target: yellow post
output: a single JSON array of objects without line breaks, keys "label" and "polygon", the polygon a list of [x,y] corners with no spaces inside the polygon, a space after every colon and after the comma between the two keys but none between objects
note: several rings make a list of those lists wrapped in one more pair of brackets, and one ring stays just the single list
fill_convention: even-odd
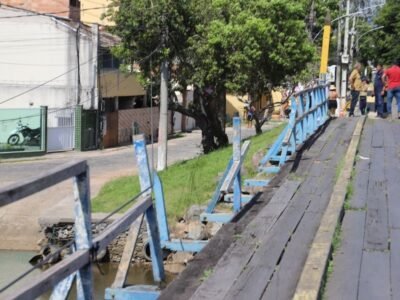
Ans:
[{"label": "yellow post", "polygon": [[328,69],[328,64],[329,50],[330,44],[331,26],[331,22],[329,14],[326,18],[324,29],[323,37],[323,41],[321,55],[320,73],[320,77],[321,79],[326,78],[326,76]]}]

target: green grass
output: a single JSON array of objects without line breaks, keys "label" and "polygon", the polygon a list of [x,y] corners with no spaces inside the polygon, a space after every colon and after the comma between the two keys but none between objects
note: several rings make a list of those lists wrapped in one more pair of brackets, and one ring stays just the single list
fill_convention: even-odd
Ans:
[{"label": "green grass", "polygon": [[[195,204],[205,205],[212,196],[220,176],[222,175],[232,154],[232,147],[228,147],[190,160],[179,162],[171,166],[166,170],[159,173],[163,184],[168,218],[171,220],[176,220],[183,216],[189,207]],[[130,176],[116,179],[104,185],[97,196],[92,201],[92,208],[93,212],[110,212],[140,192],[139,181],[137,176]],[[266,151],[268,145],[271,145],[277,137],[285,125],[281,125],[269,131],[257,136],[251,138],[251,144],[244,163],[245,173],[243,177],[252,178],[256,172],[255,168],[252,163],[252,158],[254,154],[262,149]]]}]

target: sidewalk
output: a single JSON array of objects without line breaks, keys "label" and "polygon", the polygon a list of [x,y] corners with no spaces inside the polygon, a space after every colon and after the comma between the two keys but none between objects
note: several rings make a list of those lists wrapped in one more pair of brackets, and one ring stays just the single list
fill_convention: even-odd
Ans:
[{"label": "sidewalk", "polygon": [[376,120],[368,119],[365,125],[355,169],[355,177],[352,185],[353,193],[346,208],[341,230],[341,240],[340,247],[335,251],[332,262],[333,272],[328,280],[325,293],[326,299],[400,299],[400,204],[399,200],[400,190],[399,180],[400,168],[400,121]]},{"label": "sidewalk", "polygon": [[[16,203],[0,209],[0,249],[36,250],[37,242],[41,238],[38,220],[40,217],[43,222],[53,222],[58,219],[73,218],[72,199],[72,181],[68,180]],[[67,152],[48,154],[42,157],[17,160],[1,160],[0,165],[0,187],[6,186],[19,180],[33,176],[58,165],[76,159],[87,159],[90,169],[91,197],[96,196],[104,184],[113,179],[123,176],[133,175],[137,172],[133,153],[133,149],[131,145],[117,148],[87,152]],[[168,140],[168,166],[176,162],[193,158],[201,154],[201,131],[196,130],[180,138]],[[147,145],[149,158],[156,166],[157,158],[157,145]],[[255,134],[255,129],[242,127],[242,137],[246,138]],[[265,131],[281,124],[275,122],[262,127]],[[232,128],[227,128],[227,134],[231,138],[233,132]]]}]

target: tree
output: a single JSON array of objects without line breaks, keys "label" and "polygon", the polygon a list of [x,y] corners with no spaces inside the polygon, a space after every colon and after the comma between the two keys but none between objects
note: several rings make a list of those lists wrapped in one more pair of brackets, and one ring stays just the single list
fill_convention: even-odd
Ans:
[{"label": "tree", "polygon": [[363,35],[359,42],[359,50],[358,55],[359,59],[365,63],[369,61],[376,63],[386,64],[388,65],[400,57],[400,46],[399,42],[400,30],[400,17],[399,13],[400,7],[400,2],[395,0],[388,0],[376,16],[372,25],[365,22],[360,25],[359,36],[364,33],[378,26],[383,26],[383,28]]},{"label": "tree", "polygon": [[[119,10],[113,10],[109,15],[116,25],[112,31],[123,39],[115,53],[129,64],[138,63],[144,76],[148,78],[158,78],[159,66],[162,59],[166,58],[169,62],[171,78],[170,87],[185,92],[187,86],[191,84],[195,86],[194,101],[187,108],[174,100],[174,92],[170,97],[170,108],[183,114],[194,118],[202,131],[202,143],[204,152],[208,152],[228,144],[228,140],[224,130],[225,120],[226,92],[244,94],[249,93],[254,101],[258,101],[263,94],[271,92],[272,88],[303,71],[314,56],[314,48],[307,36],[305,21],[308,10],[308,0],[295,2],[286,0],[190,0],[113,0],[119,3]],[[261,121],[256,117],[256,131],[261,132]],[[145,58],[152,55],[152,64]],[[168,38],[160,40],[166,32]]]}]

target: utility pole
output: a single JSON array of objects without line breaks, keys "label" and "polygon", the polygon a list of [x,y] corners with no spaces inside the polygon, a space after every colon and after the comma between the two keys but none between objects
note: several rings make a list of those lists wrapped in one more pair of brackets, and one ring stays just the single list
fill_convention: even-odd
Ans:
[{"label": "utility pole", "polygon": [[[336,74],[336,90],[339,96],[339,100],[340,98],[341,99],[341,60],[342,40],[342,22],[340,21],[338,22],[337,35],[337,55]],[[341,102],[342,102],[340,99],[339,107],[340,108],[341,106]]]},{"label": "utility pole", "polygon": [[352,65],[354,58],[354,46],[356,31],[355,32],[356,22],[356,16],[353,16],[352,28],[350,33],[351,33],[350,50],[350,55],[349,64]]},{"label": "utility pole", "polygon": [[[161,65],[161,74],[160,97],[159,119],[158,140],[158,150],[157,171],[161,171],[167,168],[167,148],[168,126],[168,64],[167,59],[164,59]],[[164,46],[167,39],[168,34],[166,28],[164,28],[162,39]],[[165,15],[163,16],[163,21],[165,27]]]},{"label": "utility pole", "polygon": [[346,0],[346,8],[345,27],[344,36],[343,49],[343,53],[341,59],[342,66],[341,89],[341,102],[345,104],[347,93],[347,78],[349,63],[349,53],[348,55],[349,47],[349,24],[350,4],[350,0]]},{"label": "utility pole", "polygon": [[80,22],[78,22],[78,25],[76,29],[76,42],[75,40],[76,49],[77,69],[77,81],[76,100],[76,104],[79,105],[80,105],[81,99],[81,78],[80,59]]}]

